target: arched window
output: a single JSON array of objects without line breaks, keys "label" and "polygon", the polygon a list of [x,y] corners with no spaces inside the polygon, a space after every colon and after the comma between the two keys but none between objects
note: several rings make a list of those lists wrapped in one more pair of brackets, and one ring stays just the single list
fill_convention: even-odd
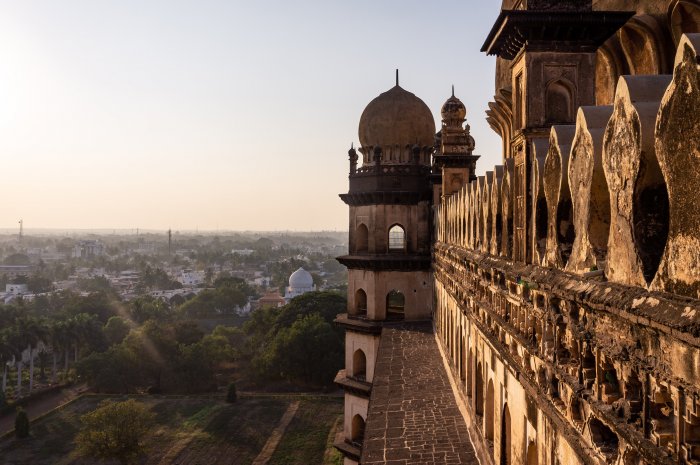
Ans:
[{"label": "arched window", "polygon": [[362,289],[358,289],[355,294],[355,315],[367,315],[367,297],[366,292]]},{"label": "arched window", "polygon": [[359,254],[368,252],[368,230],[367,226],[362,222],[356,229],[355,240],[355,253]]},{"label": "arched window", "polygon": [[354,352],[353,357],[352,375],[353,377],[361,380],[365,380],[366,376],[366,357],[364,352],[360,348]]},{"label": "arched window", "polygon": [[356,443],[361,444],[363,441],[365,426],[365,421],[361,415],[357,414],[352,418],[351,433],[351,440]]},{"label": "arched window", "polygon": [[405,233],[404,228],[397,224],[392,226],[389,230],[389,251],[392,252],[400,251],[404,251],[406,246]]},{"label": "arched window", "polygon": [[386,319],[404,319],[405,309],[405,298],[402,292],[395,290],[393,290],[387,294],[386,303]]}]

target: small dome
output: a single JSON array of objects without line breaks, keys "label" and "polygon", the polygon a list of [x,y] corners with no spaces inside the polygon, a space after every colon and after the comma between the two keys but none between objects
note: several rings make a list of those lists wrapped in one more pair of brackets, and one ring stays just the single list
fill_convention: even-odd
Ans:
[{"label": "small dome", "polygon": [[464,104],[453,94],[443,105],[441,111],[441,116],[443,120],[458,120],[463,121],[466,117],[466,108]]},{"label": "small dome", "polygon": [[289,287],[295,289],[305,289],[313,287],[313,278],[311,274],[307,271],[301,267],[289,276]]},{"label": "small dome", "polygon": [[397,85],[388,91],[381,94],[370,102],[362,113],[359,125],[359,139],[362,147],[398,145],[403,147],[407,145],[431,146],[434,144],[435,126],[434,118],[429,108],[420,98]]}]

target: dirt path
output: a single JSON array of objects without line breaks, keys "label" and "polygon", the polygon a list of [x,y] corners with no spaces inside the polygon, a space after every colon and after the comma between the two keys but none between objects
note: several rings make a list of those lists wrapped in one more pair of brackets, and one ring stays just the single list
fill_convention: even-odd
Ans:
[{"label": "dirt path", "polygon": [[255,459],[251,465],[266,465],[272,456],[283,435],[296,413],[300,405],[300,401],[296,401],[291,403],[282,417],[279,424],[273,431],[268,439],[259,455]]},{"label": "dirt path", "polygon": [[[30,403],[24,407],[31,421],[65,403],[74,399],[88,390],[85,385],[80,385],[62,389],[62,390],[46,395]],[[1,435],[14,429],[15,413],[11,412],[0,416],[0,435]]]}]

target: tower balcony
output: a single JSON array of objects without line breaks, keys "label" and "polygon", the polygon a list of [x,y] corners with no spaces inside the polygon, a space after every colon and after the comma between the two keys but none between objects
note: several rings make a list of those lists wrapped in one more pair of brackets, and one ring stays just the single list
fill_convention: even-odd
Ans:
[{"label": "tower balcony", "polygon": [[400,164],[373,164],[360,167],[349,175],[349,192],[345,194],[339,194],[342,200],[349,205],[398,204],[410,205],[430,200],[432,194],[430,182],[430,166],[415,164],[404,165]]},{"label": "tower balcony", "polygon": [[386,254],[360,254],[340,256],[336,258],[340,263],[350,269],[358,269],[376,271],[425,271],[430,269],[431,265],[431,256],[418,254],[403,254],[388,253]]}]

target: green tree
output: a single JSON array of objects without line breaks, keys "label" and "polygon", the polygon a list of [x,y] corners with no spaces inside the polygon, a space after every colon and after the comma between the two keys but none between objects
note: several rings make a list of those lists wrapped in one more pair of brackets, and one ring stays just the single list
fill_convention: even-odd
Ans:
[{"label": "green tree", "polygon": [[109,345],[120,344],[130,331],[130,325],[122,318],[118,316],[113,316],[108,320],[103,329],[106,340]]},{"label": "green tree", "polygon": [[132,399],[122,402],[102,401],[97,409],[80,417],[83,425],[75,440],[78,453],[82,456],[99,460],[117,460],[123,465],[128,465],[136,462],[145,452],[144,440],[155,419],[155,415],[143,404]]},{"label": "green tree", "polygon": [[321,386],[329,384],[333,376],[342,365],[343,344],[342,340],[329,324],[318,314],[312,314],[296,320],[292,326],[279,331],[266,351],[254,362],[259,373],[266,377],[275,378],[281,378],[307,385]]},{"label": "green tree", "polygon": [[16,415],[15,422],[15,436],[20,439],[28,437],[30,432],[30,424],[28,416],[25,410],[21,408],[19,408]]}]

